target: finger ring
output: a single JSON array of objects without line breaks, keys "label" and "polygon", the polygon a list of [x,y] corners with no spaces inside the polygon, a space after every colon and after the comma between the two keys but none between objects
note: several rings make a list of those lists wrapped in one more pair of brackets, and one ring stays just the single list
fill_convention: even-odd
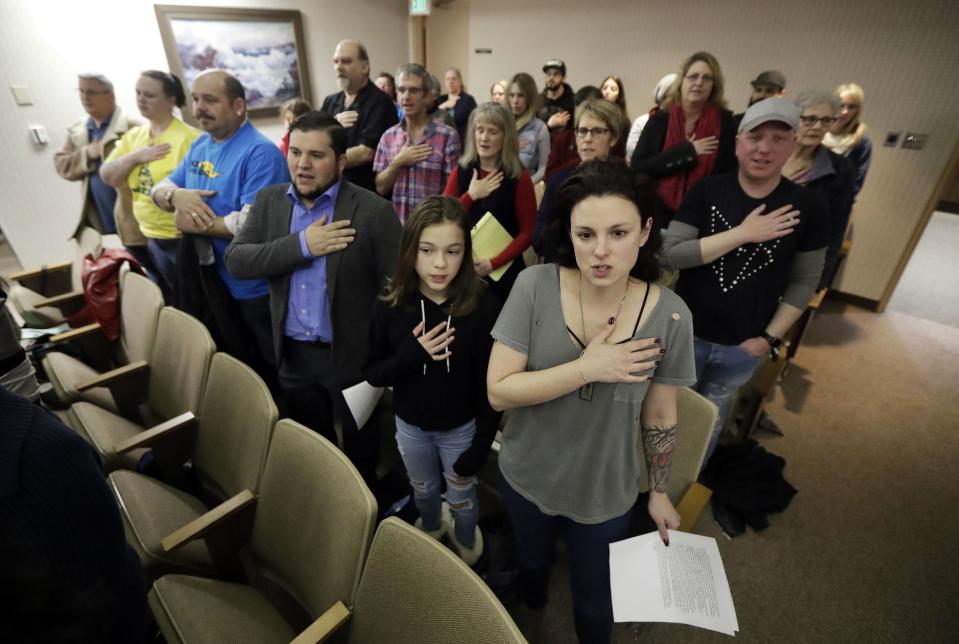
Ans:
[{"label": "finger ring", "polygon": [[192,218],[195,219],[197,218],[197,214],[194,212],[195,213],[191,213]]}]

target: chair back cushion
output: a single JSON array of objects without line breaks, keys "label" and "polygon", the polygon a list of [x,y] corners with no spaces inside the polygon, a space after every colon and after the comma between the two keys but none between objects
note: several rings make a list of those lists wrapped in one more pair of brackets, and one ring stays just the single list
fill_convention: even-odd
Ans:
[{"label": "chair back cushion", "polygon": [[670,476],[667,493],[673,503],[678,504],[690,484],[698,479],[707,447],[718,412],[716,405],[698,393],[687,387],[680,387],[677,392],[678,438],[671,461]]},{"label": "chair back cushion", "polygon": [[338,448],[317,433],[288,419],[278,421],[274,431],[261,485],[250,547],[258,564],[268,569],[263,573],[290,594],[315,619],[338,600],[351,605],[373,534],[377,510],[376,501],[354,466]]},{"label": "chair back cushion", "polygon": [[71,271],[71,283],[73,291],[83,291],[82,278],[82,274],[84,258],[90,253],[94,258],[98,257],[102,248],[102,239],[100,233],[91,227],[83,227],[76,239],[77,246]]},{"label": "chair back cushion", "polygon": [[162,293],[159,287],[148,278],[132,271],[126,271],[122,276],[120,297],[121,317],[121,347],[125,356],[128,361],[149,360],[152,347],[155,341],[159,314],[164,304]]},{"label": "chair back cushion", "polygon": [[189,411],[199,415],[199,408],[215,346],[208,330],[200,321],[186,313],[171,307],[165,307],[160,311],[155,342],[151,352],[148,400],[151,411],[163,420]]},{"label": "chair back cushion", "polygon": [[213,356],[200,410],[196,443],[192,460],[202,485],[216,497],[222,499],[228,498],[245,489],[258,493],[261,475],[266,461],[270,438],[278,417],[278,410],[266,385],[251,368],[226,353],[218,352]]},{"label": "chair back cushion", "polygon": [[506,610],[484,582],[450,550],[422,532],[395,517],[390,517],[383,521],[377,531],[358,589],[350,628],[349,641],[358,643],[398,641],[395,636],[401,632],[403,641],[424,644],[458,642],[477,644],[526,641]]}]

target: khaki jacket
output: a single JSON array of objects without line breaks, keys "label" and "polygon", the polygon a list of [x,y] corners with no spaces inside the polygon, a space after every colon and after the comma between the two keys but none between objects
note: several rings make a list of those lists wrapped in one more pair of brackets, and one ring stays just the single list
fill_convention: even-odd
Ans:
[{"label": "khaki jacket", "polygon": [[[72,125],[68,130],[65,145],[55,154],[54,161],[57,172],[61,177],[70,181],[81,181],[83,200],[81,214],[73,237],[78,238],[82,227],[89,226],[101,232],[102,228],[93,198],[89,188],[89,176],[96,162],[87,158],[87,148],[90,142],[86,125],[88,119],[84,118]],[[132,212],[132,196],[128,186],[124,185],[118,192],[114,213],[118,232],[124,246],[146,246],[146,239],[142,234]],[[102,158],[106,159],[119,139],[130,129],[141,124],[138,120],[127,117],[120,106],[116,106],[112,119],[104,135]]]}]

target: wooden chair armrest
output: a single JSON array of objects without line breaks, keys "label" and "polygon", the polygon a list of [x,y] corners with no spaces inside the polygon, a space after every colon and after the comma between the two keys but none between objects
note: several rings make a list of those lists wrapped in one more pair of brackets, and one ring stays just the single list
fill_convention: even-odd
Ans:
[{"label": "wooden chair armrest", "polygon": [[140,373],[148,372],[149,366],[146,361],[140,360],[104,373],[90,381],[82,384],[77,387],[79,392],[84,392],[97,387],[109,386],[118,381],[124,380]]},{"label": "wooden chair armrest", "polygon": [[47,265],[14,273],[9,276],[9,280],[19,282],[25,280],[39,278],[44,272],[49,273],[53,273],[72,268],[73,264],[72,260],[65,261]]},{"label": "wooden chair armrest", "polygon": [[814,310],[818,310],[821,306],[824,299],[828,292],[828,288],[823,288],[816,292],[809,302],[809,308]]},{"label": "wooden chair armrest", "polygon": [[167,436],[193,425],[197,419],[192,412],[186,412],[157,425],[135,436],[119,442],[115,446],[116,453],[122,454],[138,448],[146,447]]},{"label": "wooden chair armrest", "polygon": [[46,307],[60,307],[66,305],[75,304],[78,300],[83,300],[84,296],[83,291],[73,291],[53,296],[36,302],[34,306],[35,308]]},{"label": "wooden chair armrest", "polygon": [[201,537],[235,515],[252,506],[256,501],[256,497],[250,490],[243,490],[238,494],[220,504],[169,535],[161,539],[161,545],[165,552],[172,552]]},{"label": "wooden chair armrest", "polygon": [[305,630],[294,639],[291,644],[318,644],[325,641],[337,631],[350,617],[351,613],[342,601],[337,601]]},{"label": "wooden chair armrest", "polygon": [[99,323],[91,323],[50,337],[50,341],[54,343],[62,343],[72,341],[89,335],[95,332],[100,331],[101,327]]},{"label": "wooden chair armrest", "polygon": [[682,516],[679,531],[690,532],[710,499],[712,491],[699,483],[694,481],[689,487],[676,507],[677,512]]}]

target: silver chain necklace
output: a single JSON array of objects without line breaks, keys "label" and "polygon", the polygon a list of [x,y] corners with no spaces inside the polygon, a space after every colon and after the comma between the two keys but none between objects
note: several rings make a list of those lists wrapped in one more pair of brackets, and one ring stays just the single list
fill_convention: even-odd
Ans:
[{"label": "silver chain necklace", "polygon": [[[585,325],[585,321],[582,295],[583,275],[580,270],[579,289],[578,295],[584,345],[583,353],[585,353],[585,345],[589,342],[587,330]],[[627,297],[630,284],[629,278],[627,275],[626,284],[626,288],[623,296],[620,302],[615,316],[609,318],[608,323],[612,326],[619,317]]]}]

